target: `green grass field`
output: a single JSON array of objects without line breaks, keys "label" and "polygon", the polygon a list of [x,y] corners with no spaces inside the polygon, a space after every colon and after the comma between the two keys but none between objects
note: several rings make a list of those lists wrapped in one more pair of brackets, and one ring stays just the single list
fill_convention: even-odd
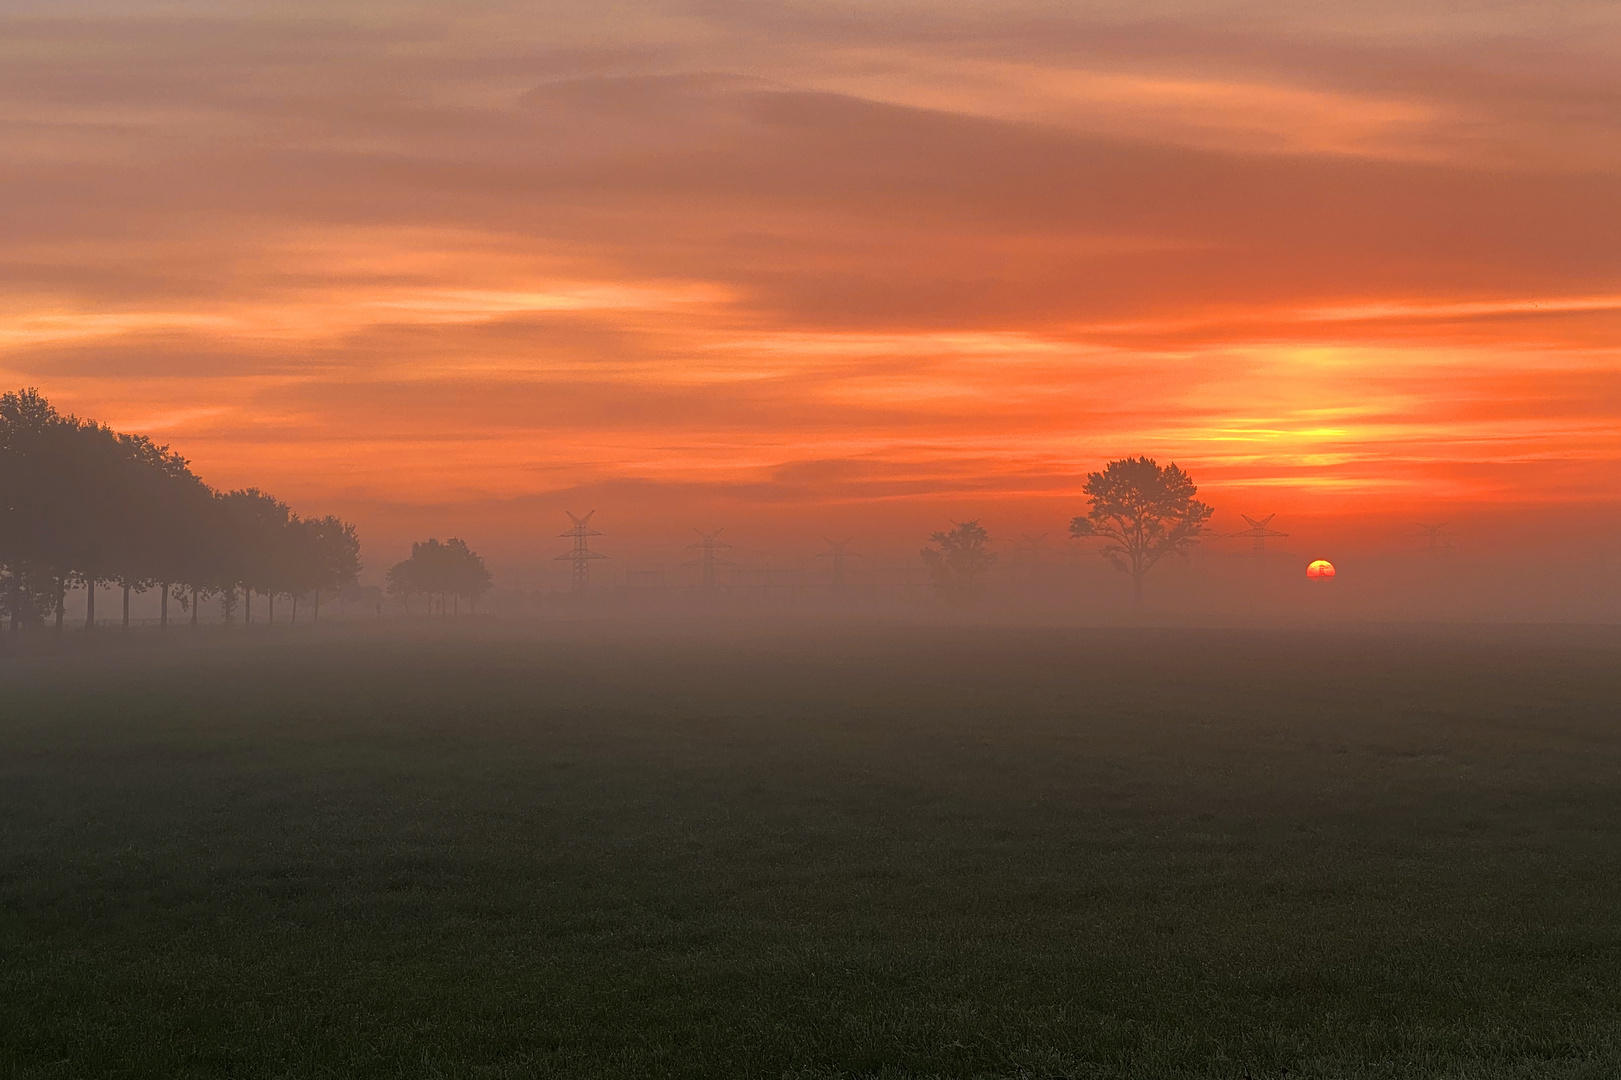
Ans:
[{"label": "green grass field", "polygon": [[857,629],[845,635],[730,625],[688,631],[466,623],[252,636],[103,635],[97,647],[0,659],[0,1072],[14,1077],[1592,1077],[1621,1077],[1621,633],[1612,630],[1308,631]]}]

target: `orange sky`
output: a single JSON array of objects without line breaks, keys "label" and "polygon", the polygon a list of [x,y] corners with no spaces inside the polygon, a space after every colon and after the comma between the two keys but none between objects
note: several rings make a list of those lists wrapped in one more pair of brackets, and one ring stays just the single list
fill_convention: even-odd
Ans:
[{"label": "orange sky", "polygon": [[877,532],[904,548],[951,515],[1061,530],[1084,473],[1110,456],[1144,452],[1188,466],[1229,525],[1239,510],[1327,523],[1551,504],[1613,521],[1621,456],[1621,8],[1613,3],[1134,3],[228,4],[10,0],[0,37],[0,383],[38,386],[63,407],[171,442],[216,486],[261,485],[309,512],[340,512],[386,543],[459,531],[503,550],[549,545],[567,506],[647,536],[726,524],[735,532]]}]

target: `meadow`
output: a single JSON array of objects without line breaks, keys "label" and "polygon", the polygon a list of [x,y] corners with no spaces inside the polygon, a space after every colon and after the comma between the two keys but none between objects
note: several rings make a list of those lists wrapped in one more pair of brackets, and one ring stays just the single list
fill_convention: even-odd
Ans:
[{"label": "meadow", "polygon": [[1611,628],[1073,629],[869,626],[507,624],[472,620],[267,632],[84,635],[0,656],[0,1075],[15,1077],[772,1077],[1594,1078],[1621,1076],[1621,631]]}]

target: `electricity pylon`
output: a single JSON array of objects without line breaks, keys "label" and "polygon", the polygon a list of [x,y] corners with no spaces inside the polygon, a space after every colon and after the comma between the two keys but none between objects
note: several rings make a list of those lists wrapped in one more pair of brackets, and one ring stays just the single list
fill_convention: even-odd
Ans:
[{"label": "electricity pylon", "polygon": [[1252,538],[1254,551],[1261,554],[1265,553],[1265,543],[1268,538],[1276,538],[1287,537],[1287,533],[1270,529],[1269,524],[1276,514],[1270,514],[1260,520],[1241,514],[1243,518],[1251,527],[1246,530],[1225,534],[1231,538]]},{"label": "electricity pylon", "polygon": [[1044,533],[1033,536],[1021,533],[1018,540],[1012,541],[1013,549],[1013,558],[1016,563],[1024,563],[1039,562],[1045,540],[1048,534]]},{"label": "electricity pylon", "polygon": [[717,540],[723,529],[718,529],[711,533],[706,533],[695,529],[702,540],[688,545],[688,549],[703,549],[699,558],[687,561],[684,565],[701,567],[701,582],[705,590],[716,588],[716,567],[720,565],[731,565],[731,561],[717,558],[716,549],[730,549],[732,545]]},{"label": "electricity pylon", "polygon": [[1021,533],[1018,539],[1011,541],[1011,570],[1016,580],[1027,584],[1039,577],[1047,532],[1035,535]]},{"label": "electricity pylon", "polygon": [[842,589],[845,583],[844,576],[844,560],[848,557],[861,557],[860,553],[849,550],[848,545],[852,542],[853,537],[837,542],[825,537],[824,541],[830,545],[829,550],[816,554],[818,558],[827,557],[832,559],[833,588],[837,590]]},{"label": "electricity pylon", "polygon": [[575,540],[572,551],[555,557],[554,561],[572,561],[572,591],[583,592],[589,585],[589,565],[592,560],[604,559],[608,556],[589,550],[589,537],[603,535],[598,531],[590,528],[588,524],[596,511],[592,510],[582,518],[565,511],[574,526],[559,536]]},{"label": "electricity pylon", "polygon": [[1420,524],[1416,527],[1428,535],[1427,549],[1432,556],[1451,546],[1445,532],[1449,522],[1444,522],[1436,524]]}]

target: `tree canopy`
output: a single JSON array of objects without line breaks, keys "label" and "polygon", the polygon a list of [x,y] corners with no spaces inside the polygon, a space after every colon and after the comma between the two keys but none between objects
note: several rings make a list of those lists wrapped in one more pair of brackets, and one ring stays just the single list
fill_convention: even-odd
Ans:
[{"label": "tree canopy", "polygon": [[1183,552],[1195,542],[1213,508],[1195,499],[1197,489],[1189,475],[1174,463],[1160,468],[1154,459],[1145,456],[1110,461],[1102,471],[1088,474],[1084,489],[1091,503],[1087,514],[1073,518],[1069,531],[1074,538],[1101,537],[1107,541],[1100,551],[1117,569],[1132,575],[1135,602],[1141,603],[1143,578],[1154,565],[1172,552]]},{"label": "tree canopy", "polygon": [[923,549],[921,553],[935,587],[947,598],[960,601],[974,598],[979,594],[984,576],[996,559],[996,554],[988,549],[990,536],[977,520],[953,524],[953,529],[933,533],[930,537],[931,547]]},{"label": "tree canopy", "polygon": [[387,570],[387,589],[388,593],[399,597],[408,611],[412,596],[424,595],[444,613],[460,599],[467,599],[471,607],[476,607],[477,600],[491,587],[492,578],[482,558],[460,539],[452,538],[442,543],[435,538],[413,543],[411,556]]}]

